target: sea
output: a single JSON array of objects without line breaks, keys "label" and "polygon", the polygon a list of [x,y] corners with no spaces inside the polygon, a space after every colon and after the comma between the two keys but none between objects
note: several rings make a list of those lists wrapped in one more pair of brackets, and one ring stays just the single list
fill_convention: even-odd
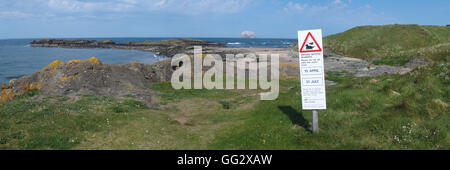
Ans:
[{"label": "sea", "polygon": [[[80,59],[84,60],[94,56],[98,58],[102,62],[110,64],[125,64],[134,61],[150,64],[157,61],[167,59],[167,56],[159,56],[154,53],[135,50],[107,49],[83,49],[61,48],[32,47],[28,44],[33,40],[40,40],[38,39],[0,39],[0,84],[8,83],[11,79],[15,79],[25,75],[30,75],[44,67],[55,60],[68,61],[72,59]],[[256,38],[252,39],[236,38],[194,38],[208,41],[225,43],[227,47],[241,47],[258,48],[262,47],[266,48],[289,47],[294,45],[296,41],[295,39],[272,39]],[[132,41],[138,42],[149,41],[159,41],[171,38],[63,38],[66,39],[78,39],[101,40],[112,40],[117,43],[126,43]]]}]

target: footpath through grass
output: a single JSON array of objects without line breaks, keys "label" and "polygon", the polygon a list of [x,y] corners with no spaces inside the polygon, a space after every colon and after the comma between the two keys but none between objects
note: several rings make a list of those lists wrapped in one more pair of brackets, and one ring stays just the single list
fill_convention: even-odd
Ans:
[{"label": "footpath through grass", "polygon": [[41,101],[31,101],[29,97],[37,93],[30,94],[11,102],[0,103],[0,149],[450,149],[449,128],[450,116],[449,111],[450,69],[448,64],[441,62],[417,69],[405,75],[390,75],[372,78],[326,77],[339,83],[336,85],[327,87],[327,101],[328,109],[319,111],[320,134],[311,134],[311,111],[305,111],[301,109],[299,81],[294,79],[280,80],[280,97],[273,101],[260,101],[256,91],[246,90],[173,90],[169,83],[154,83],[151,88],[161,94],[155,99],[161,108],[150,108],[132,98],[113,99],[108,97],[81,96],[76,102],[69,102],[67,97],[48,97]]}]

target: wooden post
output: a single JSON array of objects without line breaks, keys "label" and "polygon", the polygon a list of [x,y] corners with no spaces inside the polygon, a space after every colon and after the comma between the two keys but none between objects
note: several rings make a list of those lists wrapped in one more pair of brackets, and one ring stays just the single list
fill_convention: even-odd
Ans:
[{"label": "wooden post", "polygon": [[318,111],[316,110],[312,110],[312,120],[313,128],[312,126],[313,130],[313,133],[319,133],[318,117]]}]

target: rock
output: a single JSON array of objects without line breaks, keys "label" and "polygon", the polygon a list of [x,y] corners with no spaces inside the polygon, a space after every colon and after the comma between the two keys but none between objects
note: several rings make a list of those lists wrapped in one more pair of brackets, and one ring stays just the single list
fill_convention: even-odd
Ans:
[{"label": "rock", "polygon": [[256,38],[256,36],[254,32],[250,31],[243,31],[241,34],[241,38]]},{"label": "rock", "polygon": [[338,83],[333,81],[327,80],[325,80],[325,82],[326,86],[330,86],[335,85]]},{"label": "rock", "polygon": [[295,58],[299,58],[299,53],[298,52],[291,49],[290,49],[288,53],[289,56]]},{"label": "rock", "polygon": [[105,40],[104,39],[103,44],[114,44],[116,43],[111,40]]},{"label": "rock", "polygon": [[420,66],[425,65],[429,63],[426,59],[417,57],[411,57],[409,61],[404,65],[404,67],[409,68],[414,68]]},{"label": "rock", "polygon": [[371,83],[376,83],[380,81],[376,79],[372,79],[368,81]]},{"label": "rock", "polygon": [[10,83],[2,85],[2,101],[8,101],[14,99],[14,97],[27,93],[29,91],[36,90],[40,91],[42,95],[47,96],[61,95],[72,96],[80,94],[103,96],[119,97],[127,94],[131,94],[136,97],[150,104],[154,92],[149,89],[152,82],[170,81],[171,75],[173,71],[170,66],[170,60],[160,61],[150,65],[141,63],[134,62],[127,64],[107,64],[100,62],[97,58],[93,57],[87,60],[71,60],[65,63],[57,60],[51,63],[42,69],[29,76],[24,76]]},{"label": "rock", "polygon": [[12,89],[2,89],[1,94],[1,98],[0,100],[3,101],[8,101],[14,99],[16,95],[13,91]]},{"label": "rock", "polygon": [[396,96],[400,96],[401,94],[399,92],[393,91],[392,90],[392,94]]},{"label": "rock", "polygon": [[393,74],[404,74],[409,72],[413,69],[408,68],[392,66],[382,65],[376,65],[378,66],[373,66],[369,68],[363,69],[358,70],[354,75],[356,77],[373,77],[382,75]]},{"label": "rock", "polygon": [[367,68],[369,64],[368,63],[367,61],[361,59],[345,57],[338,57],[332,56],[334,57],[329,56],[331,57],[325,57],[324,60],[325,70],[330,71],[338,71],[345,70],[351,72],[349,71],[354,71],[362,69]]}]

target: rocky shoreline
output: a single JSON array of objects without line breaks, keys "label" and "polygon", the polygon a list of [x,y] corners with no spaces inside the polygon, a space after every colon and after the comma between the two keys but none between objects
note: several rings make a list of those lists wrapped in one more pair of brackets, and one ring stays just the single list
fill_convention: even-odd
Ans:
[{"label": "rocky shoreline", "polygon": [[[172,73],[177,68],[173,68],[169,59],[150,64],[146,64],[133,62],[128,64],[104,64],[94,57],[88,60],[73,60],[66,62],[59,61],[57,60],[32,75],[11,80],[9,83],[1,85],[1,101],[9,101],[30,91],[37,90],[41,92],[39,96],[49,96],[54,95],[73,96],[75,97],[80,94],[86,94],[102,96],[120,97],[126,95],[131,95],[141,100],[150,105],[155,92],[148,88],[151,83],[163,81],[170,81]],[[172,56],[179,53],[184,53],[189,54],[193,53],[194,46],[202,46],[202,52],[206,54],[210,53],[219,54],[223,57],[227,54],[254,54],[257,56],[260,54],[279,54],[280,78],[299,78],[298,56],[292,48],[248,48],[226,47],[222,44],[218,43],[192,39],[177,39],[165,40],[158,42],[130,42],[126,44],[117,44],[110,40],[102,41],[84,40],[42,39],[38,41],[31,42],[31,47],[83,48],[107,48],[141,50],[154,52],[158,52],[162,55],[168,56]],[[325,50],[324,55],[324,64],[327,75],[336,76],[371,77],[389,74],[404,74],[419,66],[427,64],[426,60],[419,58],[413,58],[403,66],[372,65],[366,60],[336,55]],[[255,58],[251,58],[249,62],[262,62]],[[246,72],[255,68],[240,68],[235,66],[236,69],[245,69]],[[327,85],[334,85],[335,82],[327,81]],[[271,67],[270,63],[267,63],[267,67]]]},{"label": "rocky shoreline", "polygon": [[[51,39],[43,39],[31,42],[31,47],[49,47],[72,48],[111,48],[122,49],[139,50],[155,52],[162,55],[171,57],[179,53],[193,54],[193,50],[194,46],[202,46],[202,54],[218,54],[224,58],[226,54],[257,54],[279,54],[280,60],[280,65],[288,67],[280,67],[282,75],[289,77],[298,77],[299,72],[298,63],[298,53],[291,48],[258,48],[236,47],[227,47],[222,43],[205,41],[196,39],[183,38],[181,39],[172,39],[155,42],[146,41],[144,42],[129,42],[125,44],[118,44],[110,40],[101,41],[89,40],[73,40]],[[370,77],[388,74],[403,74],[409,72],[415,67],[427,64],[429,62],[422,58],[411,58],[409,62],[402,66],[376,65],[371,64],[371,62],[367,60],[342,56],[333,53],[328,49],[324,47],[324,60],[325,70],[328,74],[338,76],[343,74],[356,77]],[[253,62],[257,62],[256,57]]]},{"label": "rocky shoreline", "polygon": [[159,55],[164,56],[171,57],[179,53],[183,53],[186,51],[192,50],[193,46],[201,46],[206,49],[210,48],[219,47],[224,47],[225,44],[216,42],[211,42],[202,40],[186,38],[175,39],[171,39],[154,42],[150,41],[139,42],[117,43],[111,40],[98,41],[96,40],[75,40],[53,39],[49,39],[45,38],[38,41],[34,40],[30,43],[30,47],[45,47],[68,48],[103,48],[116,49],[139,50],[153,52],[157,53]]}]

